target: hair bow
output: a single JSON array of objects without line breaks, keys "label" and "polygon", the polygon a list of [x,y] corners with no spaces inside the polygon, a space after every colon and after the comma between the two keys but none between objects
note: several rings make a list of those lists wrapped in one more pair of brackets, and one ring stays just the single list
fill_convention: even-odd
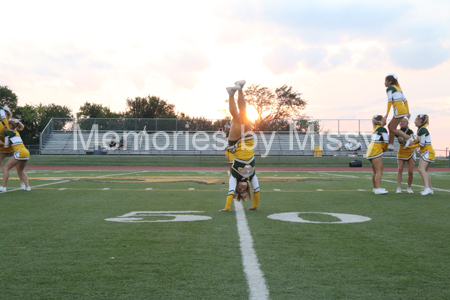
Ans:
[{"label": "hair bow", "polygon": [[396,77],[398,76],[393,73],[389,73],[391,74],[388,74],[388,76],[392,76],[393,78],[397,80],[398,77]]}]

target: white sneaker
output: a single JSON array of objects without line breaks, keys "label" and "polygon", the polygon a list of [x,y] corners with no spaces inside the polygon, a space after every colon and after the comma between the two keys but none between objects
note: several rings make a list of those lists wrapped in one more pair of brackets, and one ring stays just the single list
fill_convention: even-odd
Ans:
[{"label": "white sneaker", "polygon": [[6,192],[6,187],[0,186],[0,192]]},{"label": "white sneaker", "polygon": [[413,134],[412,136],[411,134],[410,139],[407,140],[404,147],[409,147],[414,141],[415,140]]},{"label": "white sneaker", "polygon": [[235,84],[238,90],[242,90],[242,89],[246,83],[246,82],[245,80],[241,80],[236,82],[235,83]]},{"label": "white sneaker", "polygon": [[389,144],[387,148],[388,151],[394,151],[395,149],[393,144]]},{"label": "white sneaker", "polygon": [[388,194],[388,191],[381,188],[379,188],[375,190],[375,194],[379,195],[382,194]]},{"label": "white sneaker", "polygon": [[401,194],[402,193],[402,189],[401,188],[397,188],[396,192],[397,194]]},{"label": "white sneaker", "polygon": [[424,191],[421,192],[421,195],[426,195],[433,194],[433,191],[429,188],[425,188]]},{"label": "white sneaker", "polygon": [[414,193],[412,189],[411,188],[407,188],[407,193],[411,193],[410,194]]},{"label": "white sneaker", "polygon": [[24,189],[26,191],[31,191],[31,187],[29,186]]},{"label": "white sneaker", "polygon": [[22,182],[20,184],[21,189],[24,190],[26,189],[26,185]]},{"label": "white sneaker", "polygon": [[[377,189],[375,188],[373,188],[373,192],[374,194]],[[383,188],[382,188],[378,188],[385,191],[387,190]]]},{"label": "white sneaker", "polygon": [[239,88],[235,86],[233,87],[227,87],[226,89],[230,96],[234,96],[235,93],[238,89]]}]

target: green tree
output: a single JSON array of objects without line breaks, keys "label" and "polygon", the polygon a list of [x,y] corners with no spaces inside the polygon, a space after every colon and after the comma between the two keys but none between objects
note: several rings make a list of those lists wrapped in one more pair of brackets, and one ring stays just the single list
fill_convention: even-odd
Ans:
[{"label": "green tree", "polygon": [[283,85],[282,87],[276,88],[275,92],[276,96],[275,104],[271,108],[271,115],[267,118],[274,119],[299,118],[302,110],[304,110],[307,106],[307,101],[301,98],[301,93],[294,91],[292,86]]},{"label": "green tree", "polygon": [[19,106],[13,113],[13,117],[19,118],[25,127],[22,133],[21,131],[21,136],[25,144],[38,144],[39,142],[40,134],[44,129],[52,118],[63,118],[60,120],[54,120],[53,127],[54,130],[72,130],[72,112],[70,108],[66,106],[62,106],[54,104],[45,105],[41,104],[34,106],[27,104],[21,107]]},{"label": "green tree", "polygon": [[79,111],[76,115],[77,115],[77,118],[117,118],[121,117],[121,113],[112,112],[108,107],[104,107],[102,104],[98,104],[86,102],[83,106],[80,106]]},{"label": "green tree", "polygon": [[305,109],[307,105],[307,101],[301,98],[301,93],[294,91],[292,86],[283,85],[283,86],[275,89],[275,94],[271,89],[255,84],[253,84],[244,91],[244,93],[248,105],[253,106],[257,112],[260,120],[277,119],[288,119],[300,117],[301,111]]},{"label": "green tree", "polygon": [[17,107],[18,103],[18,98],[16,94],[6,86],[1,86],[0,84],[0,106],[8,106],[8,107],[11,111],[15,111]]},{"label": "green tree", "polygon": [[134,99],[127,98],[126,102],[127,108],[126,112],[126,116],[132,118],[176,118],[175,105],[169,103],[165,100],[163,100],[156,96],[148,96],[143,98],[139,97],[135,97]]},{"label": "green tree", "polygon": [[271,117],[273,108],[275,105],[275,95],[272,90],[267,87],[262,87],[258,84],[254,84],[245,89],[244,94],[246,99],[247,105],[254,107],[258,114],[258,120],[267,119]]}]

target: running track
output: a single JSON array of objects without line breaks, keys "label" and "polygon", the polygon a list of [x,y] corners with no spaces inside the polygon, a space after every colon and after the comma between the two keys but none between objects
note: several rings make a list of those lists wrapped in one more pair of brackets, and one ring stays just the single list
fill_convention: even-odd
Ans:
[{"label": "running track", "polygon": [[[142,170],[151,171],[227,171],[228,169],[226,166],[222,167],[150,167],[128,166],[31,166],[27,166],[26,170],[89,170],[122,171],[138,171]],[[329,171],[327,172],[334,171],[340,172],[345,171],[351,171],[355,172],[360,171],[372,171],[372,168],[355,167],[357,168],[345,167],[257,167],[256,171]],[[450,172],[450,168],[430,168],[429,172]],[[391,172],[396,172],[398,168],[384,168],[384,171]],[[407,168],[405,168],[403,172],[407,172]],[[416,167],[415,171],[417,171]]]}]

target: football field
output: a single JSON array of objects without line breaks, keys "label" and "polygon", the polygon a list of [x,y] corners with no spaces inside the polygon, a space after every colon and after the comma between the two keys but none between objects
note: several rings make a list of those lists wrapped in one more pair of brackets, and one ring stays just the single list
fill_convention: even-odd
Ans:
[{"label": "football field", "polygon": [[0,299],[281,299],[450,299],[450,269],[450,172],[431,172],[435,195],[421,196],[423,182],[416,171],[413,187],[414,194],[407,194],[405,183],[403,194],[396,194],[396,172],[384,172],[382,186],[390,192],[386,195],[373,195],[372,190],[371,172],[305,171],[257,171],[261,189],[259,208],[248,212],[251,201],[233,204],[230,212],[218,212],[224,207],[228,188],[227,171],[166,171],[122,170],[118,171],[28,170],[32,192],[18,191],[19,183],[14,171],[8,186],[8,192],[0,194]]}]

